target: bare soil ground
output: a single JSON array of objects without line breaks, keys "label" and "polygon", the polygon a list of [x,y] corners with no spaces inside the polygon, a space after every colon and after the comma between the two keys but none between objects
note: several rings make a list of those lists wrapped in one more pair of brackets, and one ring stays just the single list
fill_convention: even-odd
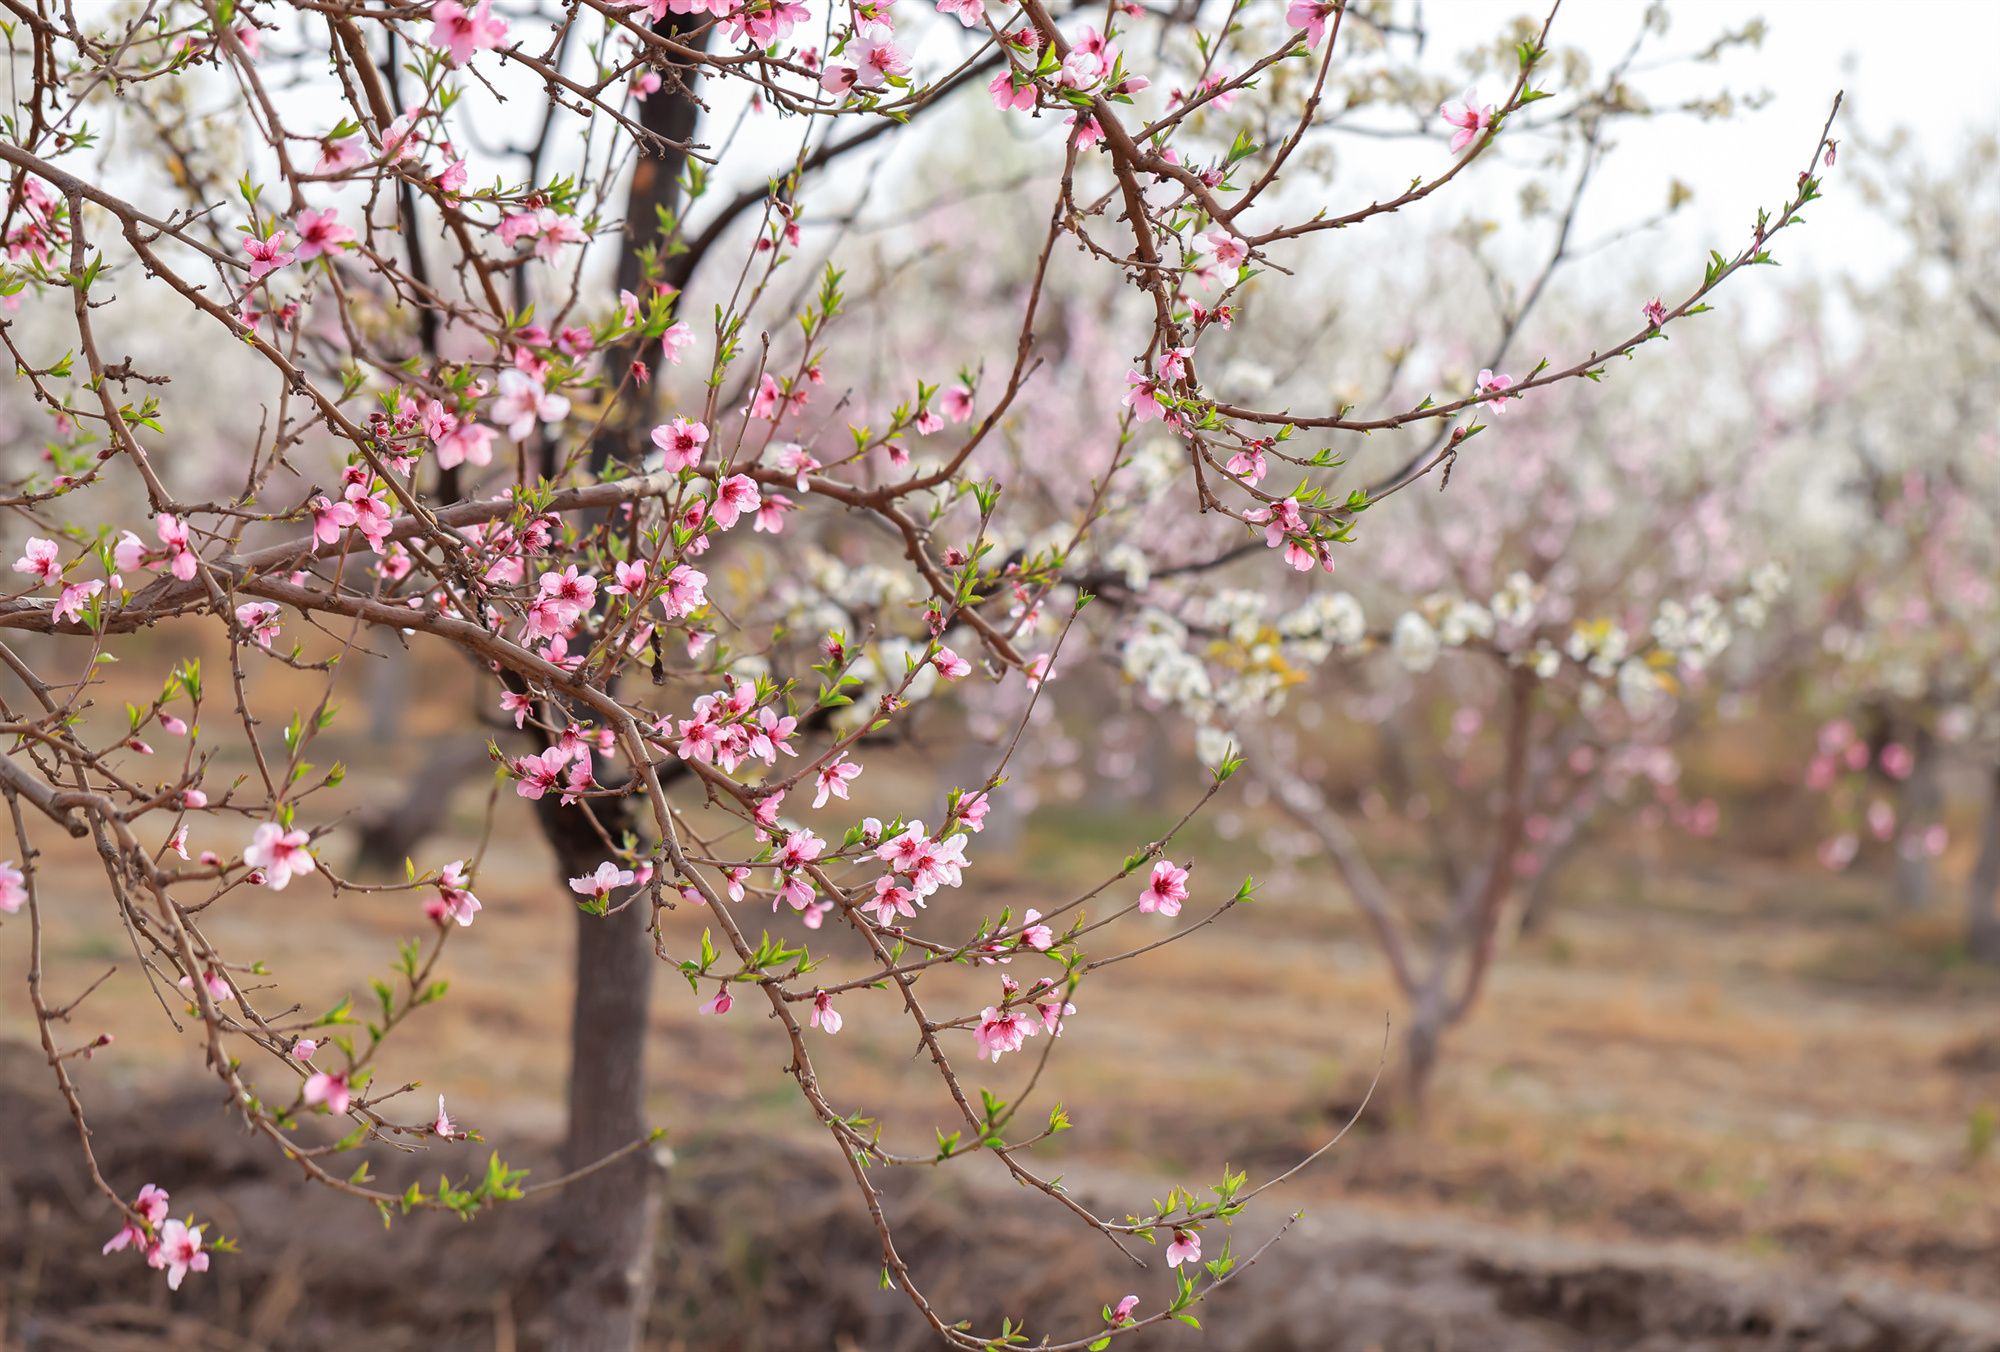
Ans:
[{"label": "bare soil ground", "polygon": [[[1959,960],[1953,917],[1897,917],[1869,880],[1833,880],[1788,859],[1626,845],[1583,860],[1545,931],[1510,948],[1475,1019],[1450,1040],[1430,1120],[1413,1125],[1379,1103],[1328,1158],[1235,1226],[1236,1252],[1250,1252],[1298,1206],[1307,1217],[1203,1317],[1210,1331],[1159,1342],[1222,1349],[2000,1349],[2000,1161],[1989,1156],[2000,1099],[2000,979]],[[308,1188],[232,1128],[193,1043],[175,1035],[133,965],[87,857],[50,848],[48,981],[62,999],[116,964],[124,969],[82,1008],[74,1036],[113,1029],[118,1043],[79,1070],[108,1174],[125,1187],[156,1179],[244,1245],[170,1301],[156,1274],[96,1248],[115,1226],[82,1187],[68,1118],[52,1098],[17,980],[0,989],[0,1097],[0,1345],[38,1349],[532,1348],[543,1201],[469,1224],[419,1216],[385,1231],[370,1209]],[[1063,1102],[1076,1125],[1043,1160],[1115,1215],[1142,1208],[1174,1181],[1206,1187],[1226,1162],[1267,1179],[1340,1128],[1378,1067],[1396,1001],[1371,948],[1330,884],[1282,878],[1223,923],[1088,984],[1037,1098]],[[827,1143],[778,1071],[783,1052],[754,1011],[702,1019],[684,983],[666,974],[657,987],[652,1069],[655,1113],[678,1153],[655,1340],[658,1349],[916,1348],[927,1344],[901,1296],[878,1291],[873,1234]],[[452,992],[383,1066],[384,1083],[419,1077],[488,1143],[376,1166],[466,1173],[491,1149],[543,1169],[560,1121],[571,911],[527,817],[504,793],[478,879],[486,910],[445,959]],[[891,1183],[900,1241],[945,1307],[979,1318],[1029,1310],[1072,1330],[1130,1289],[1155,1309],[1169,1288],[1157,1262],[1142,1272],[1039,1198],[1020,1195],[977,1158]],[[216,933],[263,959],[308,1009],[359,993],[423,920],[409,896],[340,895],[311,880],[214,918]],[[1162,828],[1168,807],[1100,803],[1042,811],[1011,845],[976,848],[965,894],[933,909],[946,923],[1067,896]],[[952,1119],[887,1001],[846,1000],[847,1027],[820,1067],[836,1105],[882,1117],[893,1145],[920,1150]],[[1175,849],[1202,861],[1196,879],[1226,890],[1256,863],[1220,822]],[[474,781],[426,863],[473,851],[484,829],[485,783]],[[451,721],[446,693],[415,701],[405,743],[418,755]],[[897,779],[881,757],[857,785],[857,814]],[[1019,1091],[1026,1068],[1006,1063],[974,1076],[1004,1096]],[[25,926],[0,927],[0,965],[20,972]],[[994,977],[965,975],[948,1005],[977,1009]],[[830,948],[831,971],[860,970],[851,954]]]}]

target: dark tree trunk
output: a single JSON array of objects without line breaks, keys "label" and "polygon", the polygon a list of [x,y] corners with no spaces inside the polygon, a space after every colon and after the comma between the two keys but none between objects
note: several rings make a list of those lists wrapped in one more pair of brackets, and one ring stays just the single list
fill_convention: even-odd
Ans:
[{"label": "dark tree trunk", "polygon": [[[577,912],[566,1165],[580,1169],[647,1134],[644,1067],[650,985],[656,960],[648,935],[651,913],[643,895],[609,917]],[[643,1338],[659,1239],[660,1169],[651,1151],[641,1149],[571,1185],[556,1202],[552,1352],[636,1352]],[[641,154],[629,191],[617,284],[635,290],[642,278],[641,251],[651,245],[665,253],[661,214],[675,211],[686,154],[670,149],[661,154]],[[582,810],[540,801],[542,826],[555,852],[564,897],[568,878],[592,871],[607,855],[606,847]],[[662,70],[663,87],[640,107],[644,128],[674,142],[687,142],[700,120],[692,69],[672,63]],[[593,467],[636,459],[646,415],[639,398],[620,400],[621,413],[608,420],[591,448]],[[654,26],[662,35],[703,44],[714,25],[703,15],[669,15]],[[629,799],[599,800],[598,817],[613,840],[630,824]],[[605,351],[607,381],[616,390],[637,352],[618,345]]]},{"label": "dark tree trunk", "polygon": [[[648,1134],[644,1067],[650,985],[656,960],[648,934],[651,910],[643,893],[621,911],[600,917],[577,910],[567,1136],[564,1168],[581,1169]],[[651,1295],[659,1215],[659,1166],[650,1150],[641,1149],[573,1183],[555,1198],[551,1352],[631,1352],[640,1345]],[[582,811],[547,797],[540,802],[542,825],[555,851],[563,898],[571,898],[566,879],[592,872],[608,851]],[[597,813],[615,839],[624,822],[604,807],[630,800],[601,800]]]},{"label": "dark tree trunk", "polygon": [[1978,855],[1968,885],[1968,949],[1974,957],[1983,962],[2000,964],[2000,914],[1995,910],[1996,893],[2000,891],[2000,765],[1990,771],[1988,795],[1983,813]]}]

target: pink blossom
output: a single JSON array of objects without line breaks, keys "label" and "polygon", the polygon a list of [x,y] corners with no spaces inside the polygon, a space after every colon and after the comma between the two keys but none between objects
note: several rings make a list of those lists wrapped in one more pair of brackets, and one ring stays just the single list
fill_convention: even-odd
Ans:
[{"label": "pink blossom", "polygon": [[26,541],[23,554],[13,565],[13,571],[35,577],[39,584],[46,585],[58,582],[63,572],[58,560],[59,547],[55,541],[32,536]]},{"label": "pink blossom", "polygon": [[457,1130],[447,1114],[444,1096],[440,1094],[437,1101],[437,1114],[432,1126],[433,1133],[442,1139],[448,1140],[467,1134]]},{"label": "pink blossom", "polygon": [[309,875],[315,869],[315,862],[308,850],[310,836],[302,830],[288,830],[280,824],[267,822],[256,827],[251,845],[244,850],[243,861],[247,867],[262,870],[265,876],[265,885],[274,891],[284,891],[293,877]]},{"label": "pink blossom", "polygon": [[948,679],[959,679],[969,674],[973,668],[969,662],[950,648],[941,645],[932,659],[939,673]]},{"label": "pink blossom", "polygon": [[630,870],[622,869],[614,862],[606,861],[600,863],[593,873],[569,879],[569,886],[572,891],[600,902],[608,901],[611,892],[617,888],[632,884],[636,875]]},{"label": "pink blossom", "polygon": [[715,499],[710,508],[710,516],[719,530],[727,531],[732,528],[743,513],[757,511],[761,504],[761,497],[755,482],[746,475],[736,474],[725,479],[717,486]]},{"label": "pink blossom", "polygon": [[1475,393],[1477,398],[1490,404],[1493,413],[1497,416],[1503,413],[1508,402],[1522,398],[1520,393],[1507,393],[1514,384],[1513,378],[1503,373],[1496,373],[1488,369],[1481,369]]},{"label": "pink blossom", "polygon": [[963,795],[959,798],[956,809],[957,819],[970,831],[976,833],[983,831],[984,823],[991,806],[988,794],[984,790]]},{"label": "pink blossom", "polygon": [[[1107,1324],[1113,1327],[1122,1327],[1132,1322],[1133,1312],[1140,1298],[1135,1294],[1128,1294],[1113,1307],[1107,1317]],[[1298,6],[1294,4],[1294,11]]]},{"label": "pink blossom", "polygon": [[719,986],[715,996],[700,1006],[699,1013],[707,1015],[726,1015],[734,1004],[726,983]]},{"label": "pink blossom", "polygon": [[491,417],[504,425],[508,435],[517,442],[526,439],[531,433],[537,420],[550,425],[560,423],[570,415],[571,402],[566,396],[546,391],[540,382],[521,370],[511,368],[501,372],[499,378],[499,397],[491,408]]},{"label": "pink blossom", "polygon": [[1183,1263],[1199,1263],[1201,1259],[1201,1244],[1198,1232],[1176,1227],[1173,1233],[1173,1240],[1167,1248],[1166,1257],[1170,1267],[1177,1267]]},{"label": "pink blossom", "polygon": [[434,26],[427,40],[427,45],[444,50],[449,65],[456,67],[463,66],[479,50],[496,48],[507,38],[508,23],[491,15],[492,0],[480,0],[469,10],[457,0],[439,0],[430,11]]},{"label": "pink blossom", "polygon": [[1212,260],[1213,265],[1224,268],[1237,268],[1248,259],[1248,247],[1242,241],[1220,227],[1198,237],[1196,241],[1197,252]]},{"label": "pink blossom", "polygon": [[470,926],[476,913],[482,909],[480,901],[469,889],[463,860],[453,860],[442,869],[436,883],[439,897],[426,903],[426,913],[435,923],[442,925],[454,921],[462,927]]},{"label": "pink blossom", "polygon": [[988,84],[988,90],[997,109],[1003,112],[1033,109],[1037,100],[1035,85],[1030,80],[1017,85],[1012,71],[1002,71]]},{"label": "pink blossom", "polygon": [[1129,370],[1126,375],[1127,390],[1121,401],[1122,405],[1132,411],[1134,423],[1144,424],[1164,417],[1165,413],[1155,394],[1156,382],[1138,370]]},{"label": "pink blossom", "polygon": [[682,322],[677,322],[669,327],[661,336],[663,354],[671,365],[680,365],[683,350],[691,346],[696,338],[688,324]]},{"label": "pink blossom", "polygon": [[917,906],[922,904],[911,890],[906,887],[893,875],[885,875],[877,879],[874,897],[862,903],[860,909],[874,912],[877,923],[884,926],[892,925],[898,917],[914,918]]},{"label": "pink blossom", "polygon": [[1469,87],[1458,102],[1448,101],[1440,105],[1439,115],[1449,125],[1457,129],[1450,142],[1450,153],[1457,154],[1491,127],[1494,111],[1491,105],[1481,106],[1476,103],[1475,91]]},{"label": "pink blossom", "polygon": [[355,524],[358,518],[353,506],[344,500],[336,502],[322,494],[313,498],[308,505],[313,518],[313,534],[316,541],[331,545],[337,541],[342,530]]},{"label": "pink blossom", "polygon": [[1317,47],[1324,37],[1328,17],[1337,10],[1336,0],[1291,0],[1286,12],[1286,22],[1296,29],[1304,30],[1307,35],[1307,45],[1309,49]]},{"label": "pink blossom", "polygon": [[1037,1031],[1033,1017],[1025,1009],[1014,1007],[1003,1009],[990,1006],[982,1010],[980,1023],[975,1030],[979,1053],[997,1062],[1003,1053],[1019,1050],[1027,1038]]},{"label": "pink blossom", "polygon": [[280,626],[277,620],[279,609],[275,604],[267,602],[246,602],[236,607],[235,616],[238,622],[256,644],[267,651],[280,632]]},{"label": "pink blossom", "polygon": [[1154,864],[1149,885],[1141,895],[1138,904],[1140,911],[1146,913],[1159,913],[1169,917],[1177,916],[1189,894],[1187,886],[1188,870],[1177,866],[1166,860],[1159,860]]},{"label": "pink blossom", "polygon": [[[212,1001],[218,1002],[228,999],[231,993],[231,988],[227,980],[217,971],[207,969],[202,976],[202,986]],[[178,988],[192,996],[195,985],[190,977],[183,975],[176,983]]]},{"label": "pink blossom", "polygon": [[668,575],[659,603],[669,620],[683,619],[706,603],[706,574],[686,564],[678,564]]},{"label": "pink blossom", "polygon": [[[167,1217],[169,1206],[169,1193],[149,1183],[143,1186],[132,1204],[132,1210],[137,1213],[147,1227],[158,1228]],[[119,1231],[101,1248],[104,1255],[119,1251],[136,1241],[144,1250],[149,1242],[149,1235],[139,1222],[128,1220]]]},{"label": "pink blossom", "polygon": [[710,431],[703,423],[690,421],[683,417],[677,417],[671,423],[658,426],[652,430],[651,440],[658,449],[663,467],[671,471],[690,470],[700,463]]},{"label": "pink blossom", "polygon": [[1020,934],[1020,942],[1037,951],[1046,952],[1054,943],[1053,929],[1047,924],[1040,923],[1041,913],[1037,910],[1030,908],[1024,914]]},{"label": "pink blossom", "polygon": [[158,1242],[148,1254],[149,1266],[166,1271],[169,1290],[178,1290],[188,1272],[206,1272],[209,1266],[209,1255],[202,1251],[202,1227],[189,1227],[178,1219],[169,1219],[161,1226]]},{"label": "pink blossom", "polygon": [[1647,322],[1654,328],[1662,327],[1667,321],[1667,313],[1664,305],[1660,298],[1655,297],[1642,307],[1642,313]]},{"label": "pink blossom", "polygon": [[321,155],[313,172],[323,175],[341,175],[350,169],[367,162],[369,155],[365,142],[358,134],[321,142]]},{"label": "pink blossom", "polygon": [[830,1035],[838,1034],[843,1022],[842,1016],[832,1007],[832,998],[828,992],[822,990],[815,993],[812,1013],[810,1017],[810,1025],[820,1029]]},{"label": "pink blossom", "polygon": [[295,261],[295,254],[288,249],[289,237],[283,229],[277,229],[267,238],[261,239],[253,235],[246,235],[243,242],[244,250],[251,260],[250,277],[253,282]]},{"label": "pink blossom", "polygon": [[0,861],[0,913],[17,914],[29,899],[23,871],[12,860]]},{"label": "pink blossom", "polygon": [[93,580],[78,584],[65,584],[52,610],[52,618],[58,621],[68,620],[80,623],[84,620],[83,607],[87,600],[105,589],[102,580]]},{"label": "pink blossom", "polygon": [[300,213],[296,221],[300,239],[296,255],[299,260],[304,261],[335,252],[341,244],[355,239],[355,230],[339,223],[335,210],[326,209],[318,211],[307,210]]},{"label": "pink blossom", "polygon": [[849,797],[847,784],[861,774],[863,767],[856,763],[840,760],[821,768],[816,778],[816,794],[813,805],[816,809],[824,806],[830,796],[845,800]]},{"label": "pink blossom", "polygon": [[309,1106],[324,1106],[328,1112],[338,1115],[347,1112],[351,1102],[351,1090],[346,1073],[317,1072],[307,1078],[303,1091],[303,1100]]}]

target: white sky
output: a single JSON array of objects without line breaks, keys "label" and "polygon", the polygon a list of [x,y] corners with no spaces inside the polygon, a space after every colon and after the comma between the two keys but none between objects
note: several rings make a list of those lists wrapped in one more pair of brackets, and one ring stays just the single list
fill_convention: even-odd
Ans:
[{"label": "white sky", "polygon": [[[1678,53],[1698,48],[1719,32],[1760,16],[1769,29],[1761,49],[1747,49],[1659,88],[1728,86],[1742,90],[1765,89],[1773,96],[1763,109],[1711,124],[1684,119],[1626,130],[1621,153],[1609,159],[1598,209],[1615,213],[1617,198],[1632,192],[1651,210],[1664,179],[1674,175],[1697,187],[1698,197],[1670,234],[1685,239],[1696,261],[1715,222],[1727,226],[1729,240],[1747,228],[1759,203],[1773,204],[1792,183],[1838,89],[1848,92],[1836,134],[1879,140],[1900,126],[1911,130],[1913,150],[1935,166],[1947,163],[1971,132],[2000,125],[2000,96],[1995,95],[1993,60],[2000,47],[2000,0],[1670,0],[1671,31],[1653,50]],[[1880,224],[1851,192],[1842,192],[1839,166],[1828,178],[1828,199],[1809,212],[1810,225],[1785,240],[1781,259],[1789,270],[1866,274],[1886,258]],[[1643,0],[1567,0],[1557,19],[1556,36],[1610,61],[1629,41],[1645,8]],[[1425,0],[1425,20],[1435,32],[1480,32],[1523,10],[1521,0]]]}]

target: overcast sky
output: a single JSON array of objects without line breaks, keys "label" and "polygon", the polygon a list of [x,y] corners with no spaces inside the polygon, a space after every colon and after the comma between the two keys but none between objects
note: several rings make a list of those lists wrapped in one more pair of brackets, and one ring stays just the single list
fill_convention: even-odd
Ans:
[{"label": "overcast sky", "polygon": [[[1935,165],[1947,164],[1968,135],[2000,125],[2000,94],[1996,94],[1992,64],[2000,46],[2000,0],[1897,0],[1887,4],[1854,0],[1671,0],[1672,30],[1654,51],[1687,52],[1752,16],[1764,18],[1769,31],[1762,45],[1653,87],[1767,89],[1772,97],[1765,109],[1709,125],[1685,119],[1625,131],[1624,152],[1611,158],[1599,209],[1614,212],[1616,198],[1634,192],[1650,206],[1666,173],[1698,186],[1697,210],[1671,228],[1700,255],[1704,231],[1720,219],[1733,234],[1748,225],[1759,203],[1772,204],[1791,185],[1838,89],[1847,91],[1839,130],[1879,140],[1899,126],[1911,130],[1913,149]],[[1854,196],[1840,194],[1837,166],[1826,203],[1810,215],[1810,226],[1786,242],[1785,266],[1795,269],[1867,273],[1882,256],[1878,224]],[[1644,0],[1566,0],[1558,19],[1559,37],[1610,62],[1630,39],[1645,8]],[[1478,33],[1522,11],[1520,0],[1425,0],[1425,19],[1434,32]]]}]

